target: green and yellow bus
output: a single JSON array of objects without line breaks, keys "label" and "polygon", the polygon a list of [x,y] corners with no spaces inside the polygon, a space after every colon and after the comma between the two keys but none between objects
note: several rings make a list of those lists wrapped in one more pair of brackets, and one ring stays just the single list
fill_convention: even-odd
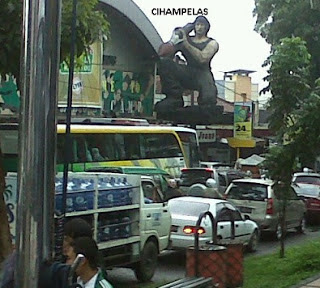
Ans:
[{"label": "green and yellow bus", "polygon": [[[70,125],[71,135],[71,160],[69,170],[74,172],[81,171],[86,171],[89,167],[106,166],[136,166],[157,167],[166,171],[171,175],[175,177],[180,177],[180,168],[187,167],[199,167],[200,159],[198,138],[195,129],[173,126],[149,125],[121,125],[86,123],[74,123]],[[6,171],[11,172],[17,172],[18,152],[18,125],[15,123],[0,123],[0,144]],[[63,171],[65,142],[66,136],[66,124],[58,124],[57,129],[57,148],[56,153],[57,171]]]}]

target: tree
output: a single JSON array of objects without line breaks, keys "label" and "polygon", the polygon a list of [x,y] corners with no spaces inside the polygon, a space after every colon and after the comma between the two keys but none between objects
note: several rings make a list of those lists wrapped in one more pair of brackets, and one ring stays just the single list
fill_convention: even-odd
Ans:
[{"label": "tree", "polygon": [[279,44],[281,39],[288,37],[299,37],[305,41],[308,50],[312,57],[311,60],[311,77],[312,83],[318,78],[320,77],[320,59],[318,55],[320,48],[320,10],[313,9],[309,1],[283,0],[255,0],[255,8],[253,12],[256,17],[257,15],[255,29],[272,47]]},{"label": "tree", "polygon": [[[13,74],[19,83],[20,54],[22,34],[22,0],[3,0],[1,3],[0,16],[1,20],[0,29],[0,75]],[[99,0],[78,0],[77,11],[77,25],[76,50],[79,57],[89,46],[89,45],[96,41],[101,41],[103,35],[109,35],[109,23],[106,14],[98,9]],[[62,0],[61,39],[61,50],[60,61],[68,60],[70,48],[72,12],[73,0]]]},{"label": "tree", "polygon": [[281,39],[279,45],[274,45],[272,49],[273,53],[268,57],[263,66],[269,66],[268,75],[265,79],[270,83],[264,90],[271,90],[272,97],[268,103],[268,108],[272,115],[270,118],[270,128],[277,132],[278,136],[282,138],[289,128],[294,122],[294,117],[295,111],[301,109],[303,103],[305,103],[309,96],[311,89],[309,84],[310,80],[310,74],[309,70],[311,57],[307,50],[305,41],[298,37]]},{"label": "tree", "polygon": [[268,58],[264,64],[270,67],[266,78],[269,82],[267,89],[271,90],[272,96],[268,103],[268,108],[271,113],[270,122],[270,126],[276,133],[281,144],[277,147],[272,148],[266,156],[266,160],[263,162],[268,171],[270,177],[275,183],[275,187],[276,197],[280,199],[281,206],[279,218],[282,232],[280,242],[281,247],[280,252],[280,257],[284,257],[285,251],[284,242],[286,211],[287,201],[290,193],[292,177],[297,165],[297,158],[301,151],[301,128],[297,129],[297,123],[301,123],[301,113],[310,99],[311,91],[310,84],[310,61],[311,57],[307,49],[305,41],[298,37],[280,39],[280,44],[272,46],[272,53]]},{"label": "tree", "polygon": [[285,249],[284,240],[286,228],[286,213],[287,203],[290,194],[291,184],[292,175],[296,167],[296,157],[293,143],[289,144],[284,146],[282,145],[276,146],[270,149],[269,153],[267,153],[266,158],[263,162],[263,166],[268,170],[269,177],[275,182],[274,186],[275,196],[279,199],[280,207],[279,212],[280,210],[279,216],[281,229],[280,248],[280,257],[283,258],[285,254]]},{"label": "tree", "polygon": [[[17,84],[19,85],[20,52],[21,48],[22,30],[22,0],[1,0],[0,16],[1,20],[0,29],[0,75],[12,74],[17,80]],[[109,23],[107,20],[106,14],[98,10],[98,0],[78,0],[77,13],[76,55],[79,56],[85,53],[91,44],[97,41],[101,41],[103,35],[109,36]],[[70,48],[72,11],[72,6],[73,0],[62,0],[62,8],[60,61],[68,61]],[[11,248],[10,237],[8,233],[8,225],[7,218],[3,216],[0,226],[0,263],[5,256],[9,253]],[[0,160],[0,210],[5,213],[6,209],[3,195],[5,188],[5,171]],[[0,159],[1,161],[1,150],[0,152]]]}]

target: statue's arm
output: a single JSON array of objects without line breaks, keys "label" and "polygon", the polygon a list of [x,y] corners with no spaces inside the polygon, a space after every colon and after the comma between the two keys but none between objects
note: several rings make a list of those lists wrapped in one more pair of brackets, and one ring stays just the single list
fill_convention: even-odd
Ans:
[{"label": "statue's arm", "polygon": [[205,63],[209,63],[213,57],[218,51],[219,49],[219,45],[217,41],[215,40],[211,40],[203,50],[201,50],[191,45],[188,41],[184,41],[182,45],[183,45],[185,49],[187,49],[199,63],[203,64]]},{"label": "statue's arm", "polygon": [[207,63],[209,63],[214,56],[218,51],[219,50],[219,46],[216,40],[211,40],[203,50],[201,50],[191,45],[188,41],[185,41],[181,44],[185,47],[184,48],[188,50],[198,62],[202,64]]}]

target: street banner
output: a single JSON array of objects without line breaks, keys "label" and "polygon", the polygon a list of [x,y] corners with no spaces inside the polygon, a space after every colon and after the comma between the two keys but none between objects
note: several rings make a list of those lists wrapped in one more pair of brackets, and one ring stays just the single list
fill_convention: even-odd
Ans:
[{"label": "street banner", "polygon": [[243,139],[251,139],[252,137],[252,102],[235,102],[234,105],[234,138]]},{"label": "street banner", "polygon": [[103,111],[107,114],[114,113],[120,117],[136,116],[149,117],[153,115],[154,97],[154,75],[149,72],[138,72],[115,70],[103,70],[104,79],[103,82]]},{"label": "street banner", "polygon": [[[95,43],[90,46],[90,50],[85,56],[84,54],[75,62],[81,63],[81,67],[75,63],[75,67],[72,88],[72,107],[76,107],[101,108],[102,102],[102,71],[101,66],[102,52],[101,43]],[[58,107],[66,107],[67,105],[68,86],[69,68],[65,62],[60,65],[59,76],[59,84]]]},{"label": "street banner", "polygon": [[16,232],[16,221],[17,201],[17,174],[15,173],[10,173],[12,174],[11,176],[7,176],[5,180],[6,184],[5,187],[4,198],[7,210],[8,220],[13,244],[15,244]]}]

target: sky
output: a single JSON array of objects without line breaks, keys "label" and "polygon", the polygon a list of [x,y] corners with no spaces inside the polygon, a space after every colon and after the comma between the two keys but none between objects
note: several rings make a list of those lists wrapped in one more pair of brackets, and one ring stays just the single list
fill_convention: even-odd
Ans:
[{"label": "sky", "polygon": [[133,0],[140,8],[149,19],[156,29],[164,42],[169,40],[174,28],[184,26],[186,23],[193,22],[197,15],[152,15],[152,8],[194,8],[195,14],[200,9],[208,11],[206,16],[210,22],[211,26],[208,36],[216,39],[219,44],[219,50],[212,60],[211,65],[215,79],[223,79],[223,72],[240,69],[258,71],[251,74],[252,83],[259,83],[259,91],[268,84],[262,80],[266,75],[266,69],[261,67],[263,63],[270,54],[270,47],[260,35],[254,31],[255,18],[253,16],[254,0],[170,0],[163,0],[159,1],[151,0]]}]

